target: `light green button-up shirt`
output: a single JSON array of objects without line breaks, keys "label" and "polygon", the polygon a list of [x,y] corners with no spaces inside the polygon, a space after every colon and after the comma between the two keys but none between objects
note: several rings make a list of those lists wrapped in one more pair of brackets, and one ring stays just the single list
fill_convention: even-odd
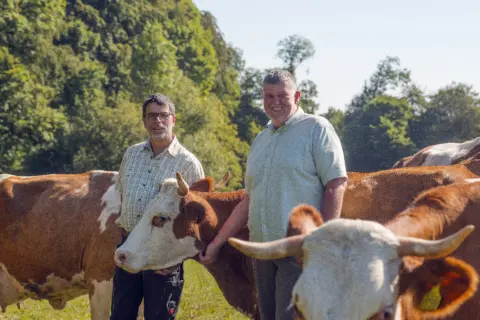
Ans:
[{"label": "light green button-up shirt", "polygon": [[309,204],[320,210],[325,186],[327,182],[335,178],[347,176],[343,151],[338,137],[331,123],[326,118],[304,113],[300,107],[295,114],[281,127],[275,130],[271,121],[267,126],[255,139],[250,149],[247,161],[245,182],[246,190],[250,199],[248,225],[250,233],[250,240],[262,242],[275,240],[285,237],[288,224],[289,214],[293,206],[304,203]]},{"label": "light green button-up shirt", "polygon": [[119,177],[116,187],[122,195],[121,214],[120,216],[115,223],[130,233],[140,220],[148,203],[158,194],[161,183],[168,178],[174,178],[177,171],[181,173],[183,178],[189,185],[205,177],[204,172],[201,164],[195,156],[181,145],[175,137],[169,147],[164,151],[154,157],[149,140],[129,147],[124,154],[119,172]]}]

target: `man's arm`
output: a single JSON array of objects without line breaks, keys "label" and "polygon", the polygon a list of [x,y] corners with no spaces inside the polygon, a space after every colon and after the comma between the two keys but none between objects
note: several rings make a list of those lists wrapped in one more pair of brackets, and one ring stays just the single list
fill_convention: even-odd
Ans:
[{"label": "man's arm", "polygon": [[343,200],[343,198],[347,183],[347,177],[340,177],[331,180],[327,183],[325,188],[322,205],[321,213],[325,222],[329,220],[334,219],[340,218]]},{"label": "man's arm", "polygon": [[249,198],[248,194],[245,194],[241,202],[239,202],[228,219],[219,231],[217,235],[207,247],[205,253],[200,253],[199,257],[201,262],[204,264],[209,264],[215,262],[217,258],[219,252],[222,246],[227,242],[229,237],[236,235],[247,223],[248,219],[249,202]]}]

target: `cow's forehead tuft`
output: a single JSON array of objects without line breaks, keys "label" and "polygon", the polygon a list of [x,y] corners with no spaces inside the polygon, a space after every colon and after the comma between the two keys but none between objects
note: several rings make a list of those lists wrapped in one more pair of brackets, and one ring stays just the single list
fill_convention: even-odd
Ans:
[{"label": "cow's forehead tuft", "polygon": [[310,243],[314,248],[316,247],[315,242],[320,241],[324,239],[330,241],[336,242],[349,241],[355,242],[363,240],[369,240],[385,242],[387,244],[394,246],[398,244],[398,239],[391,231],[380,224],[376,222],[344,219],[336,219],[328,222],[310,234],[306,239],[305,243],[307,248]]}]

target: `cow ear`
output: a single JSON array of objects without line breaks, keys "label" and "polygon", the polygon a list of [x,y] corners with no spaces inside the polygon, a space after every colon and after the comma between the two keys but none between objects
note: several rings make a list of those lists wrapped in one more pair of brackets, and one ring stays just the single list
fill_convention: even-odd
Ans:
[{"label": "cow ear", "polygon": [[323,220],[318,210],[312,206],[308,205],[298,205],[291,210],[289,220],[286,237],[300,234],[307,235],[319,227],[323,224]]},{"label": "cow ear", "polygon": [[468,300],[476,293],[478,285],[478,274],[472,266],[461,260],[452,257],[442,258],[443,259],[426,260],[418,267],[411,271],[402,274],[400,281],[401,287],[401,292],[405,292],[406,301],[410,301],[414,310],[418,313],[421,318],[436,318],[440,319],[451,315],[456,312],[459,307]]},{"label": "cow ear", "polygon": [[[323,220],[318,210],[312,206],[308,205],[298,205],[291,210],[289,220],[286,237],[297,235],[307,235],[319,227],[323,224]],[[295,256],[300,266],[303,267],[304,261],[304,257],[301,249],[300,252]]]},{"label": "cow ear", "polygon": [[206,178],[199,180],[193,183],[190,187],[190,191],[208,192],[212,191],[214,186],[214,182],[212,178],[210,177],[206,177]]}]

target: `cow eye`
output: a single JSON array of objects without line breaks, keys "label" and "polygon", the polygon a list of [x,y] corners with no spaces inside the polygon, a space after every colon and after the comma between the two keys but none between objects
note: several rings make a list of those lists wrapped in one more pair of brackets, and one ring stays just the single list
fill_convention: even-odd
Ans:
[{"label": "cow eye", "polygon": [[152,220],[152,225],[156,226],[157,227],[163,227],[163,226],[166,222],[170,220],[170,217],[162,216],[154,216]]}]

